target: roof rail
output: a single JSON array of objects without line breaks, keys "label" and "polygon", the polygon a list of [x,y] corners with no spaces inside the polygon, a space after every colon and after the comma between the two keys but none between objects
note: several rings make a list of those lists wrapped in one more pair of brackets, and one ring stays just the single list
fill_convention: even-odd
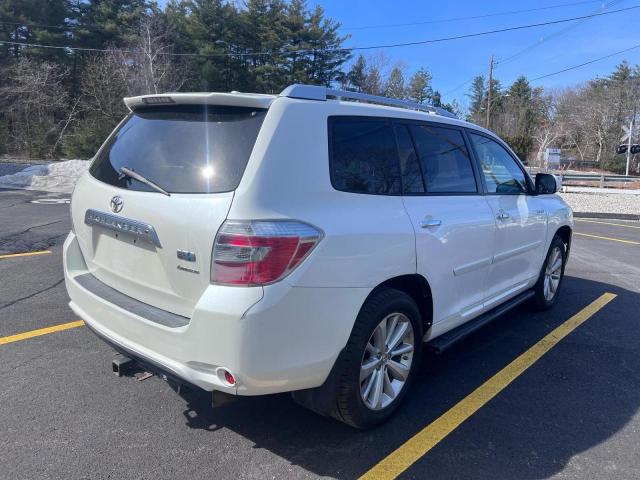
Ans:
[{"label": "roof rail", "polygon": [[334,99],[361,102],[384,105],[420,111],[452,118],[457,118],[456,115],[442,108],[410,101],[362,93],[340,90],[321,86],[298,84],[294,84],[287,87],[281,92],[279,96],[284,97],[323,101],[330,99]]}]

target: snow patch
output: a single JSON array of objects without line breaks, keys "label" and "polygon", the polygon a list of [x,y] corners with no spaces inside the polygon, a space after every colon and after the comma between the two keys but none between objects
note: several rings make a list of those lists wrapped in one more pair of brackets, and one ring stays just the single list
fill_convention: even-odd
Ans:
[{"label": "snow patch", "polygon": [[2,176],[0,176],[0,188],[15,188],[62,193],[71,193],[79,177],[88,169],[91,162],[86,160],[69,160],[43,165],[36,165],[30,166],[14,174]]}]

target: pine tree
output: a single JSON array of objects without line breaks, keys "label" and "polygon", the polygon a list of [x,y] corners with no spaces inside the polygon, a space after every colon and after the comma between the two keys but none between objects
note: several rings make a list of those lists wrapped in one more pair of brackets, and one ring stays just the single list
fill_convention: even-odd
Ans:
[{"label": "pine tree", "polygon": [[[61,46],[67,44],[72,29],[66,20],[72,15],[66,0],[51,0],[46,2],[34,0],[2,0],[0,4],[0,40],[23,43],[34,43]],[[12,60],[17,60],[24,56],[57,62],[64,62],[66,54],[64,50],[44,49],[35,49],[5,43],[0,45],[0,66]]]},{"label": "pine tree", "polygon": [[[328,86],[340,76],[342,66],[350,57],[350,51],[339,49],[347,37],[339,35],[340,24],[331,19],[325,18],[323,7],[316,6],[314,10],[307,13],[307,20],[304,26],[304,34],[306,38],[305,47],[307,51],[303,53],[305,60],[305,73],[307,83]],[[306,9],[306,1],[301,3]]]},{"label": "pine tree", "polygon": [[404,77],[402,70],[398,67],[392,68],[392,70],[387,81],[386,82],[384,92],[385,96],[392,98],[401,99],[406,98],[406,93]]},{"label": "pine tree", "polygon": [[477,120],[480,116],[486,107],[486,99],[487,91],[485,78],[482,76],[476,76],[473,80],[470,93],[467,95],[470,99],[469,114],[469,120]]},{"label": "pine tree", "polygon": [[383,85],[382,76],[378,67],[374,66],[369,68],[368,69],[362,89],[362,92],[375,95],[383,95]]},{"label": "pine tree", "polygon": [[442,100],[440,92],[436,90],[436,91],[433,92],[431,99],[431,104],[435,107],[442,107]]},{"label": "pine tree", "polygon": [[363,55],[361,54],[357,57],[356,61],[348,72],[347,77],[349,87],[352,88],[358,92],[362,92],[366,82],[366,72],[367,68],[366,61]]},{"label": "pine tree", "polygon": [[427,103],[431,101],[433,95],[433,91],[431,85],[432,76],[426,69],[422,68],[413,74],[409,82],[408,90],[407,94],[410,99],[418,103]]}]

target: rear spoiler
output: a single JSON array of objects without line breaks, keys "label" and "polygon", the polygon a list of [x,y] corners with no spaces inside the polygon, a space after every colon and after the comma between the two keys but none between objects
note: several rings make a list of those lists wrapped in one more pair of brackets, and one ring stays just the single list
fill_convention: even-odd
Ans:
[{"label": "rear spoiler", "polygon": [[153,105],[186,104],[194,104],[198,105],[207,104],[225,106],[236,106],[243,107],[267,109],[277,97],[273,95],[254,94],[237,92],[225,93],[217,93],[167,93],[152,95],[146,95],[124,98],[124,102],[130,111],[133,111],[140,106]]}]

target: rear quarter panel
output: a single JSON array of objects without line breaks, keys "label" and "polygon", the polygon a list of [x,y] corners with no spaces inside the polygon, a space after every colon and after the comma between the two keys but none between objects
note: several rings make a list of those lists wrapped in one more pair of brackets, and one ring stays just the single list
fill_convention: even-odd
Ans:
[{"label": "rear quarter panel", "polygon": [[308,259],[285,280],[293,286],[304,287],[351,287],[372,288],[391,277],[416,272],[414,229],[404,208],[401,196],[365,195],[336,191],[330,183],[327,118],[331,115],[349,114],[336,102],[303,101],[285,98],[280,98],[273,103],[263,125],[251,159],[236,193],[229,214],[229,219],[267,219],[290,218],[310,223],[323,231],[324,237]]}]

